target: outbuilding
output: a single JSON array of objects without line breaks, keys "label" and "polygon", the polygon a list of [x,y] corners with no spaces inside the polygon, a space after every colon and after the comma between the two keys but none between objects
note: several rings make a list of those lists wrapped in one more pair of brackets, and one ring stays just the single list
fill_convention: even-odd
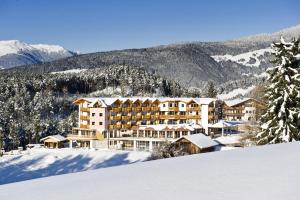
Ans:
[{"label": "outbuilding", "polygon": [[53,135],[42,138],[40,141],[43,142],[45,147],[50,148],[62,148],[64,147],[64,143],[68,140],[66,138],[58,134],[59,135]]},{"label": "outbuilding", "polygon": [[178,139],[173,142],[175,144],[176,148],[179,148],[186,152],[190,154],[194,154],[208,152],[214,151],[215,147],[219,145],[218,143],[213,140],[209,137],[201,133],[197,133],[199,134],[195,134],[184,136]]}]

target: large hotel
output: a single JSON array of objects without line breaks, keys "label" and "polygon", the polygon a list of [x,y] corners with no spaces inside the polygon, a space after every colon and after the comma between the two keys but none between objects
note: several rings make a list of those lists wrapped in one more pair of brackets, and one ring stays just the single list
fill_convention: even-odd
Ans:
[{"label": "large hotel", "polygon": [[79,99],[74,102],[79,108],[79,118],[78,127],[72,129],[72,133],[67,136],[71,146],[98,148],[109,148],[135,150],[151,150],[164,142],[169,141],[171,142],[181,137],[199,133],[209,134],[209,125],[213,124],[224,118],[224,114],[232,111],[232,107],[226,106],[225,102],[216,99],[208,98],[140,98],[83,98]]}]

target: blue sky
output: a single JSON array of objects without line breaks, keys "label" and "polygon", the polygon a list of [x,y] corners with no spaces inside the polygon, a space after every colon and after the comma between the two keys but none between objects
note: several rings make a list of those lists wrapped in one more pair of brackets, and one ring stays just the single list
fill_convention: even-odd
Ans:
[{"label": "blue sky", "polygon": [[217,41],[235,38],[243,36],[265,32],[272,32],[295,25],[300,24],[300,0],[294,0],[172,0],[0,0],[0,40],[17,39],[29,43],[39,43],[58,44],[72,50],[78,50],[83,53],[88,52],[112,50],[117,49],[146,47],[158,45],[188,41]]}]

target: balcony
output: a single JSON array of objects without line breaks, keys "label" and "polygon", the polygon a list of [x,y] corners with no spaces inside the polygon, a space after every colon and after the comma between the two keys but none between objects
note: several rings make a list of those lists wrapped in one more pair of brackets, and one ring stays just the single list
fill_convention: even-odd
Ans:
[{"label": "balcony", "polygon": [[142,111],[151,111],[151,107],[142,107]]},{"label": "balcony", "polygon": [[122,108],[122,112],[131,112],[131,108],[129,107],[125,108]]},{"label": "balcony", "polygon": [[143,114],[142,119],[150,119],[152,117],[149,115],[144,115]]},{"label": "balcony", "polygon": [[159,115],[151,115],[151,119],[159,119],[160,118]]},{"label": "balcony", "polygon": [[169,111],[173,111],[178,112],[179,110],[179,108],[177,107],[169,107],[168,109]]},{"label": "balcony", "polygon": [[80,126],[78,127],[85,129],[89,129],[91,127],[88,125],[80,124]]},{"label": "balcony", "polygon": [[158,107],[151,107],[151,111],[159,111],[161,109]]},{"label": "balcony", "polygon": [[200,119],[200,115],[187,115],[187,119]]},{"label": "balcony", "polygon": [[91,117],[87,116],[80,115],[80,120],[84,120],[89,121],[91,119],[89,118]]},{"label": "balcony", "polygon": [[122,120],[131,120],[131,116],[122,116]]},{"label": "balcony", "polygon": [[121,112],[122,110],[123,109],[119,107],[115,107],[110,110],[113,112]]},{"label": "balcony", "polygon": [[81,107],[80,110],[82,112],[90,112],[90,108],[86,107]]},{"label": "balcony", "polygon": [[87,139],[88,140],[93,139],[97,139],[97,136],[94,134],[78,135],[80,134],[69,134],[68,133],[67,138],[74,139]]},{"label": "balcony", "polygon": [[140,107],[132,107],[132,111],[139,112],[143,109]]},{"label": "balcony", "polygon": [[131,127],[131,125],[129,124],[124,124],[120,127],[122,127],[122,129],[130,129]]},{"label": "balcony", "polygon": [[200,111],[200,108],[198,107],[188,107],[187,106],[186,111]]}]

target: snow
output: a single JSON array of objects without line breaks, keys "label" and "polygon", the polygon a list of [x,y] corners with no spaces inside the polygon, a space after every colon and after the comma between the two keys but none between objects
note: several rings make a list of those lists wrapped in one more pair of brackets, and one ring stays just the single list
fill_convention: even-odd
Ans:
[{"label": "snow", "polygon": [[2,56],[8,54],[18,54],[20,50],[21,51],[28,52],[35,50],[33,49],[35,48],[23,42],[21,42],[17,40],[8,40],[6,41],[0,41],[0,56]]},{"label": "snow", "polygon": [[59,142],[67,140],[66,138],[58,134],[59,135],[54,135],[48,136],[44,138],[43,138],[39,141],[43,141],[49,138],[52,138],[57,141],[61,141]]},{"label": "snow", "polygon": [[256,87],[257,86],[253,85],[249,87],[244,89],[240,88],[235,89],[230,92],[229,92],[225,94],[221,94],[217,95],[217,99],[218,98],[222,100],[224,100],[231,99],[240,95],[244,96],[244,95],[248,93]]},{"label": "snow", "polygon": [[58,45],[54,45],[40,44],[34,44],[36,45],[31,45],[31,47],[35,48],[41,51],[48,53],[56,52],[57,53],[68,53],[68,50],[67,50],[62,47]]},{"label": "snow", "polygon": [[243,148],[227,151],[215,152],[140,163],[129,165],[102,169],[32,180],[24,182],[9,184],[0,186],[0,199],[20,199],[24,200],[39,199],[50,200],[79,199],[92,200],[101,198],[106,200],[115,199],[145,200],[160,199],[168,200],[191,199],[229,200],[236,199],[251,200],[255,199],[290,200],[298,200],[300,196],[298,190],[300,182],[300,142],[294,142],[292,143]]},{"label": "snow", "polygon": [[300,54],[296,54],[298,55],[294,56],[296,60],[300,60]]},{"label": "snow", "polygon": [[69,69],[71,70],[59,71],[55,72],[51,72],[51,74],[63,74],[76,73],[80,73],[85,71],[88,69]]},{"label": "snow", "polygon": [[66,148],[60,149],[33,148],[28,150],[27,150],[18,155],[5,155],[0,158],[0,185],[14,182],[43,177],[63,174],[89,170],[114,166],[142,161],[148,158],[150,154],[149,152],[141,152],[109,150],[72,149]]},{"label": "snow", "polygon": [[200,134],[196,134],[185,136],[184,136],[174,141],[175,142],[183,138],[191,142],[196,145],[200,148],[207,148],[215,146],[218,146],[218,143],[213,140],[209,137],[204,135],[205,134],[198,133]]},{"label": "snow", "polygon": [[261,49],[240,54],[236,55],[232,55],[228,54],[224,55],[216,55],[211,57],[217,62],[226,61],[230,61],[238,63],[245,66],[252,67],[258,67],[261,65],[261,61],[260,57],[261,57],[267,54],[271,54],[272,53],[272,49],[271,48],[267,48],[265,49]]},{"label": "snow", "polygon": [[53,45],[39,44],[33,45],[29,44],[16,40],[7,40],[5,41],[0,41],[0,56],[6,55],[9,54],[18,54],[21,52],[26,53],[30,53],[34,51],[39,51],[40,53],[43,52],[47,54],[54,54],[52,53],[64,55],[71,56],[70,52],[62,47],[57,45]]},{"label": "snow", "polygon": [[220,144],[226,145],[230,145],[239,144],[241,143],[242,136],[240,135],[231,135],[227,136],[223,136],[213,139]]}]

